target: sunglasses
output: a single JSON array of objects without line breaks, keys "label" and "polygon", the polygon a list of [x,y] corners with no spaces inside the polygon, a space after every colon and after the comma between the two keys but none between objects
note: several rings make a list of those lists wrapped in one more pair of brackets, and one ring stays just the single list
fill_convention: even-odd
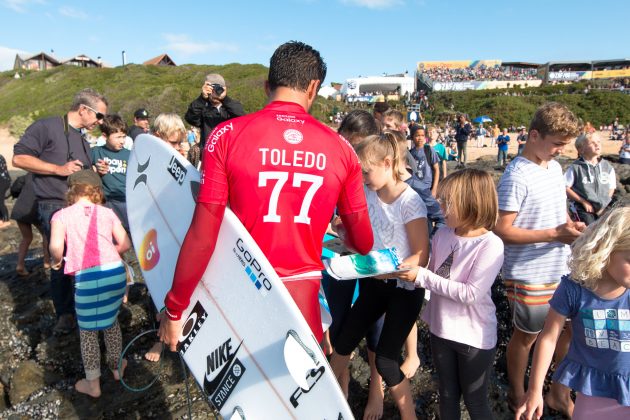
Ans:
[{"label": "sunglasses", "polygon": [[101,113],[87,105],[83,104],[82,104],[84,107],[95,113],[97,120],[103,120],[104,118],[104,114]]}]

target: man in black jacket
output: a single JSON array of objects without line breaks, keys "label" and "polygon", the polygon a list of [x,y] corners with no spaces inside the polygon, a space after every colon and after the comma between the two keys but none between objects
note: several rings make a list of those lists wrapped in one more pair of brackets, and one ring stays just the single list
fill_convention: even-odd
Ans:
[{"label": "man in black jacket", "polygon": [[472,130],[471,124],[467,122],[465,115],[461,114],[458,117],[458,123],[455,128],[456,128],[456,132],[455,137],[457,143],[458,153],[458,167],[465,167],[467,160],[467,142]]},{"label": "man in black jacket", "polygon": [[200,128],[200,136],[201,148],[203,149],[208,136],[216,126],[222,122],[232,118],[245,115],[243,107],[241,103],[227,96],[227,88],[223,77],[218,74],[208,74],[201,91],[201,95],[190,104],[185,115],[185,120],[193,126]]}]

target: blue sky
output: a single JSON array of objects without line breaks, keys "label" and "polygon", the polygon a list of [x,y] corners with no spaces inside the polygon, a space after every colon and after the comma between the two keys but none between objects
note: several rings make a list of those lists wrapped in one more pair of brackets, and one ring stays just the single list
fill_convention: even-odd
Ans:
[{"label": "blue sky", "polygon": [[490,0],[486,1],[438,0],[217,0],[138,1],[0,0],[0,70],[11,69],[16,51],[33,53],[53,50],[56,57],[65,58],[79,54],[97,57],[114,66],[121,65],[121,51],[126,50],[128,62],[138,63],[167,52],[177,64],[260,63],[266,65],[274,49],[283,42],[295,39],[311,44],[321,52],[327,63],[329,71],[326,83],[358,76],[413,72],[417,61],[434,60],[498,59],[506,61],[544,62],[558,60],[586,60],[630,57],[630,27],[626,21],[630,13],[630,1],[626,0]]}]

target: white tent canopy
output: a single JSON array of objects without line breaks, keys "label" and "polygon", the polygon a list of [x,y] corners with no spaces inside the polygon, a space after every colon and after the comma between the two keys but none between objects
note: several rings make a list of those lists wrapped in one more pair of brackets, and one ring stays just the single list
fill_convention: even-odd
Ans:
[{"label": "white tent canopy", "polygon": [[401,95],[405,95],[407,92],[412,93],[415,89],[415,81],[413,77],[407,76],[371,76],[367,77],[349,78],[342,84],[341,93],[344,96],[354,95],[358,96],[365,93],[376,92],[386,93],[395,91]]},{"label": "white tent canopy", "polygon": [[325,97],[323,98],[328,98],[337,94],[339,92],[335,88],[329,85],[323,87],[319,89],[318,94],[320,96]]}]

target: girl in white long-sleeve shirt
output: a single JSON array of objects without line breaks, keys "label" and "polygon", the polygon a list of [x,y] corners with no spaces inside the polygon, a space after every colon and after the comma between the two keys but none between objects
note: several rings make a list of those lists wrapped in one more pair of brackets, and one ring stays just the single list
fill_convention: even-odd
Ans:
[{"label": "girl in white long-sleeve shirt", "polygon": [[489,419],[493,417],[488,402],[488,388],[490,373],[494,359],[497,336],[496,308],[491,299],[491,288],[503,263],[503,242],[491,232],[495,225],[498,213],[497,196],[493,180],[487,172],[473,169],[465,169],[449,175],[438,186],[438,200],[444,213],[448,227],[439,229],[432,240],[432,255],[428,270],[421,267],[415,267],[398,277],[413,282],[417,286],[431,291],[431,299],[421,317],[430,325],[432,354],[438,375],[440,402],[440,419],[447,420],[460,418],[459,402],[462,394],[471,419]]}]

